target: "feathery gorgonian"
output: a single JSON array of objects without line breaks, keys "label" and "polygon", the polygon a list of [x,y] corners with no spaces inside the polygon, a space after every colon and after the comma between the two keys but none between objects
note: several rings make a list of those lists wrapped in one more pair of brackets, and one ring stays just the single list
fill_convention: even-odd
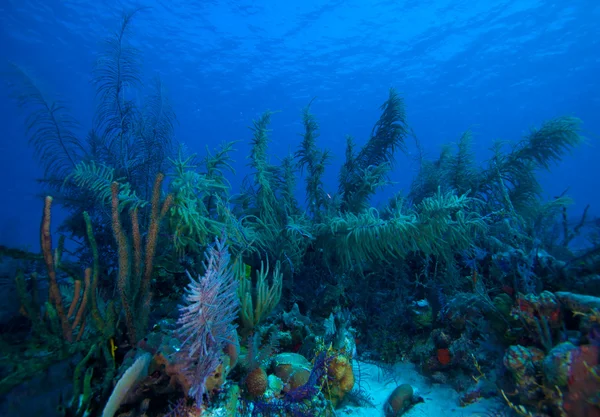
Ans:
[{"label": "feathery gorgonian", "polygon": [[237,317],[239,308],[239,299],[237,295],[237,287],[238,283],[230,263],[230,256],[224,238],[216,240],[215,244],[209,247],[205,253],[205,259],[204,263],[205,271],[204,275],[195,279],[188,273],[190,284],[186,287],[183,304],[179,308],[180,312],[178,334],[182,341],[181,348],[179,354],[184,366],[185,373],[190,383],[189,395],[194,397],[199,407],[202,403],[206,380],[218,367],[223,349],[227,343],[237,337],[235,321]]}]

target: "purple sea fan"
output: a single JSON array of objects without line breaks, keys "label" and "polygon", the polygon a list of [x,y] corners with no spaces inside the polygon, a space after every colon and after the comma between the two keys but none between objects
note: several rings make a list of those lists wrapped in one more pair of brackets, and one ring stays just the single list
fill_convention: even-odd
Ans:
[{"label": "purple sea fan", "polygon": [[318,393],[320,384],[321,384],[323,377],[327,377],[327,371],[333,357],[329,356],[326,351],[322,351],[315,359],[314,364],[308,379],[305,384],[290,391],[285,395],[284,399],[292,403],[299,402],[312,398]]},{"label": "purple sea fan", "polygon": [[218,367],[223,349],[227,343],[237,337],[235,321],[237,317],[239,308],[239,300],[237,294],[237,280],[230,265],[230,257],[224,238],[216,240],[215,244],[207,249],[204,262],[205,274],[195,279],[188,273],[191,282],[186,288],[183,303],[179,308],[180,312],[178,334],[182,341],[179,358],[183,363],[183,369],[190,383],[189,395],[194,397],[199,407],[202,403],[206,380]]}]

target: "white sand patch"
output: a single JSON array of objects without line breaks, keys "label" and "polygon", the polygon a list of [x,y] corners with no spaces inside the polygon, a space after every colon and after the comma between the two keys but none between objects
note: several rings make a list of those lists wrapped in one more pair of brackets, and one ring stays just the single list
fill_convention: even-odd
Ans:
[{"label": "white sand patch", "polygon": [[460,407],[459,402],[460,395],[450,386],[432,383],[418,373],[413,363],[400,363],[391,368],[391,372],[385,372],[375,365],[362,362],[355,365],[355,371],[360,364],[361,380],[361,386],[370,394],[376,408],[347,406],[336,411],[338,416],[368,417],[383,416],[383,407],[391,392],[400,384],[411,384],[416,394],[423,398],[425,402],[414,405],[410,410],[403,414],[403,417],[469,417],[482,416],[484,412],[496,409],[504,405],[497,399],[482,399],[477,402],[466,407]]}]

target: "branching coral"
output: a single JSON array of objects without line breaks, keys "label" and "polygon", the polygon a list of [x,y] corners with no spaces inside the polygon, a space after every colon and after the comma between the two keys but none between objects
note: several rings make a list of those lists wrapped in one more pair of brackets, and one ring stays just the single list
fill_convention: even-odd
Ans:
[{"label": "branching coral", "polygon": [[321,215],[321,210],[327,206],[328,199],[327,194],[324,189],[322,178],[324,174],[326,165],[330,158],[330,153],[326,150],[320,150],[316,145],[316,141],[319,136],[318,130],[319,126],[314,115],[310,111],[311,102],[303,110],[302,115],[302,119],[305,131],[299,148],[294,155],[296,159],[301,172],[306,168],[306,198],[308,206],[308,210],[317,221]]},{"label": "branching coral", "polygon": [[[524,207],[540,194],[541,188],[535,177],[535,170],[540,169],[548,169],[550,164],[560,161],[564,154],[583,142],[583,138],[580,134],[581,121],[573,117],[560,117],[546,122],[538,129],[533,129],[527,137],[513,146],[509,153],[502,152],[502,144],[498,143],[493,147],[494,157],[490,165],[482,174],[481,186],[477,193],[491,203],[496,203],[502,205],[510,204],[518,209]],[[506,201],[506,194],[510,201]]]},{"label": "branching coral", "polygon": [[358,215],[349,213],[333,219],[327,224],[322,224],[317,227],[317,243],[334,250],[334,254],[346,267],[350,267],[356,262],[390,262],[395,258],[401,258],[414,251],[420,251],[427,255],[433,255],[449,261],[458,248],[467,249],[472,245],[477,235],[487,228],[482,218],[472,207],[476,202],[465,195],[457,196],[451,193],[442,193],[439,189],[437,194],[426,199],[413,210],[405,213],[399,209],[388,218],[382,219],[377,210],[371,209]]},{"label": "branching coral", "polygon": [[12,64],[8,80],[11,92],[20,107],[28,111],[26,122],[26,131],[29,138],[29,143],[34,147],[36,155],[42,164],[46,177],[57,179],[59,183],[80,160],[85,154],[85,149],[82,142],[77,138],[76,131],[78,124],[68,112],[64,103],[51,100],[40,88],[30,74],[16,64]]},{"label": "branching coral", "polygon": [[118,248],[119,270],[117,284],[122,304],[124,309],[129,340],[133,346],[145,332],[147,327],[152,295],[150,288],[153,269],[153,264],[157,246],[158,233],[161,222],[169,210],[173,202],[172,195],[168,195],[160,206],[160,195],[161,187],[164,176],[160,173],[156,178],[152,195],[150,221],[146,239],[145,251],[142,247],[142,239],[139,225],[137,209],[133,209],[130,213],[132,229],[132,250],[130,251],[128,239],[125,233],[120,216],[119,191],[120,185],[114,181],[111,187],[112,195],[111,211],[112,215],[112,229]]},{"label": "branching coral", "polygon": [[208,151],[206,156],[200,166],[195,164],[196,155],[185,156],[181,148],[177,159],[169,159],[173,167],[172,180],[169,185],[170,192],[173,194],[174,204],[169,216],[169,226],[175,251],[181,257],[184,253],[192,254],[199,253],[209,244],[212,237],[225,231],[231,251],[236,255],[250,253],[255,250],[256,232],[244,225],[243,219],[236,217],[229,207],[229,195],[230,185],[225,176],[226,171],[234,172],[229,154],[232,150],[233,142],[223,144],[214,154]]},{"label": "branching coral", "polygon": [[[241,302],[241,318],[243,329],[249,333],[257,326],[260,321],[268,315],[279,302],[281,297],[283,277],[280,266],[280,262],[278,260],[271,275],[271,285],[269,285],[269,263],[267,259],[266,268],[264,262],[261,262],[261,269],[256,271],[256,285],[253,290],[251,277],[242,272],[238,272],[239,280],[238,294]],[[243,266],[239,261],[240,267]]]},{"label": "branching coral", "polygon": [[[305,229],[306,220],[293,197],[294,177],[293,165],[291,159],[286,158],[281,166],[277,167],[269,164],[267,151],[269,138],[268,134],[271,112],[265,112],[261,117],[253,122],[253,132],[252,147],[250,156],[253,173],[243,184],[242,192],[234,200],[236,204],[236,211],[241,218],[240,223],[253,230],[255,238],[254,245],[273,259],[278,260],[293,269],[301,263],[302,257],[309,243],[308,239],[297,239],[295,233],[300,227],[308,235]],[[288,225],[295,225],[295,228],[288,228]]]},{"label": "branching coral", "polygon": [[[83,161],[76,165],[69,175],[65,179],[63,185],[63,189],[70,183],[92,194],[94,199],[105,206],[110,206],[112,197],[111,192],[111,186],[113,182],[121,180],[115,177],[115,169],[109,166],[98,164],[93,161],[88,163]],[[127,206],[131,209],[144,207],[148,202],[138,197],[128,182],[122,182],[119,188],[119,197],[120,211]]]},{"label": "branching coral", "polygon": [[169,217],[169,224],[173,237],[173,243],[176,251],[181,255],[186,251],[200,252],[202,248],[208,244],[211,238],[222,230],[223,226],[215,217],[211,218],[211,213],[206,205],[210,198],[215,198],[226,190],[227,186],[214,179],[210,179],[196,171],[196,166],[192,164],[195,154],[184,159],[180,150],[178,159],[170,161],[174,167],[173,178],[170,184],[170,190],[173,195],[174,205]]},{"label": "branching coral", "polygon": [[347,212],[358,213],[366,208],[370,198],[378,187],[386,183],[385,178],[393,163],[395,150],[404,149],[404,141],[409,132],[406,122],[406,116],[403,100],[394,89],[390,89],[388,99],[381,107],[382,113],[378,121],[373,128],[370,139],[358,153],[354,154],[354,142],[349,139],[346,155],[346,161],[340,174],[339,192],[343,197],[342,209]]},{"label": "branching coral", "polygon": [[189,275],[190,283],[186,289],[183,304],[180,308],[180,316],[178,322],[178,333],[182,340],[182,344],[179,357],[185,367],[185,371],[191,387],[189,393],[196,401],[198,406],[202,405],[206,379],[217,369],[224,346],[233,338],[237,337],[234,322],[237,316],[239,307],[239,300],[236,293],[238,284],[230,263],[230,256],[224,239],[217,239],[214,245],[207,250],[205,256],[205,274],[197,279]]},{"label": "branching coral", "polygon": [[[113,35],[106,40],[106,47],[96,63],[93,80],[99,100],[96,116],[97,130],[102,134],[106,155],[113,165],[125,174],[129,173],[130,166],[130,152],[133,151],[131,140],[134,133],[132,129],[136,115],[134,102],[126,97],[126,89],[141,85],[140,56],[139,51],[128,42],[128,33],[134,16],[141,9],[136,9],[123,15],[120,28]],[[129,179],[129,175],[125,176]]]}]

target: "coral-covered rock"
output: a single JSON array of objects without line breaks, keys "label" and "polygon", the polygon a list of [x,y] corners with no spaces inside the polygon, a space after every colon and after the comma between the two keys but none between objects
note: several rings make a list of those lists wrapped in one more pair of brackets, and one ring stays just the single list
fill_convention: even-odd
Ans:
[{"label": "coral-covered rock", "polygon": [[329,383],[328,382],[329,389],[326,395],[335,408],[345,397],[347,393],[351,391],[354,385],[355,381],[352,365],[352,360],[347,356],[340,354],[334,356],[329,364],[327,372]]},{"label": "coral-covered rock", "polygon": [[568,309],[573,312],[588,313],[592,312],[594,310],[600,311],[600,297],[596,297],[588,295],[577,294],[569,292],[556,292],[556,295],[561,304],[562,304]]},{"label": "coral-covered rock", "polygon": [[307,382],[311,371],[311,365],[305,357],[299,354],[293,353],[282,353],[277,355],[273,358],[274,374],[286,384],[286,390],[298,388]]},{"label": "coral-covered rock", "polygon": [[450,364],[452,359],[449,349],[445,348],[442,348],[437,350],[437,357],[438,361],[441,365],[446,366]]},{"label": "coral-covered rock", "polygon": [[252,397],[259,397],[263,395],[266,391],[268,387],[268,378],[266,372],[260,367],[258,367],[249,372],[245,380],[246,392]]},{"label": "coral-covered rock", "polygon": [[600,347],[591,345],[583,345],[572,351],[568,379],[568,390],[564,397],[563,407],[569,417],[600,417],[600,366],[599,361]]},{"label": "coral-covered rock", "polygon": [[513,374],[515,382],[521,391],[534,393],[533,387],[536,386],[536,372],[544,356],[543,352],[539,349],[517,345],[508,347],[503,360],[506,368]]},{"label": "coral-covered rock", "polygon": [[578,348],[569,342],[564,342],[551,349],[542,362],[544,375],[546,380],[550,386],[566,387],[569,379],[569,371],[573,354]]},{"label": "coral-covered rock", "polygon": [[548,291],[543,291],[540,295],[530,294],[525,295],[519,294],[516,301],[516,307],[514,310],[514,314],[532,328],[537,328],[540,318],[544,318],[552,329],[561,326],[561,311],[558,297],[554,294]]},{"label": "coral-covered rock", "polygon": [[385,417],[399,417],[403,414],[413,405],[424,400],[415,394],[411,384],[402,384],[397,387],[394,390],[388,398],[384,406],[384,413]]},{"label": "coral-covered rock", "polygon": [[431,334],[431,337],[436,348],[439,349],[448,349],[452,341],[452,338],[449,332],[443,329],[438,328],[433,330]]},{"label": "coral-covered rock", "polygon": [[269,397],[276,397],[280,395],[283,391],[284,387],[284,383],[280,378],[275,375],[268,375],[268,391],[266,395]]},{"label": "coral-covered rock", "polygon": [[[228,365],[224,366],[223,362],[219,364],[213,373],[206,378],[205,387],[206,392],[211,393],[216,390],[220,388],[224,384],[226,376],[227,375],[225,369],[227,369]],[[228,362],[228,357],[225,357],[223,361]]]},{"label": "coral-covered rock", "polygon": [[412,304],[411,314],[413,323],[417,329],[426,329],[430,328],[433,324],[433,311],[431,306],[427,300],[420,300]]},{"label": "coral-covered rock", "polygon": [[[178,338],[168,335],[164,335],[158,348],[151,350],[155,352],[150,365],[150,373],[155,375],[153,387],[154,394],[169,394],[180,391],[187,395],[191,387],[191,383],[184,369],[185,365],[181,362],[179,354],[180,342]],[[225,382],[227,376],[236,364],[239,353],[239,345],[233,340],[226,345],[223,353],[220,358],[220,362],[216,369],[207,377],[204,388],[206,392],[211,393],[221,388]]]}]

